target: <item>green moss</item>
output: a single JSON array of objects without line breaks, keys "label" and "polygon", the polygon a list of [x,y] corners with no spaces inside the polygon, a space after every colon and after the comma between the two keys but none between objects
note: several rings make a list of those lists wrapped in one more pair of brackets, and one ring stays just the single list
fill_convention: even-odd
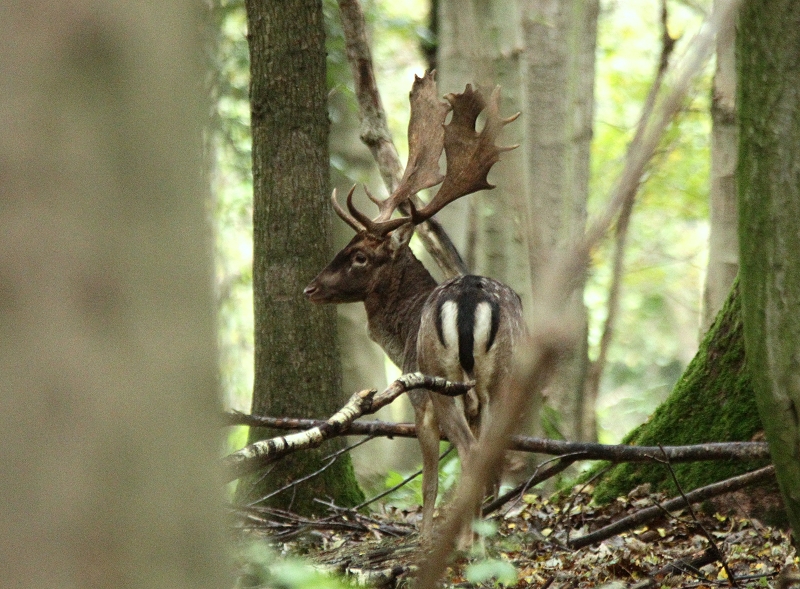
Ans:
[{"label": "green moss", "polygon": [[[699,350],[668,398],[656,411],[647,422],[634,430],[622,441],[626,444],[648,446],[697,444],[710,442],[747,441],[762,428],[755,403],[753,391],[746,369],[738,280],[734,285],[728,299],[700,346]],[[597,484],[595,495],[597,501],[604,502],[626,493],[639,484],[650,482],[655,490],[664,490],[670,493],[676,492],[669,470],[665,465],[650,463],[625,463],[613,467]],[[672,467],[684,490],[690,490],[753,469],[755,464],[737,461],[677,463]]]}]

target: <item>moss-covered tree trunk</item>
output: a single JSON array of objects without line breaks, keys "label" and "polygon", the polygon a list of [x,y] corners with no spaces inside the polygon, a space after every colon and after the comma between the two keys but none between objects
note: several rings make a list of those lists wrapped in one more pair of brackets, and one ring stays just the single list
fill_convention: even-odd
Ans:
[{"label": "moss-covered tree trunk", "polygon": [[[746,366],[739,285],[736,281],[725,304],[707,333],[696,355],[666,401],[661,405],[646,423],[632,431],[623,442],[633,445],[678,445],[699,443],[750,440],[761,428],[752,387]],[[676,491],[667,466],[650,463],[626,463],[613,467],[597,486],[595,496],[596,500],[605,501],[626,493],[637,485],[648,482],[656,489],[665,489],[672,493]],[[736,461],[724,462],[700,462],[676,464],[672,467],[685,491],[753,469],[757,465]]]},{"label": "moss-covered tree trunk", "polygon": [[[253,413],[284,416],[327,417],[343,404],[334,307],[309,305],[301,290],[326,263],[331,254],[330,221],[328,194],[329,175],[327,97],[323,14],[321,1],[290,0],[281,2],[248,0],[246,4],[251,65],[251,119],[253,144],[254,226],[254,255],[253,272],[255,339],[255,377],[252,406]],[[346,455],[321,474],[276,496],[268,503],[305,514],[325,510],[314,498],[328,498],[341,505],[353,505],[362,498]],[[301,453],[277,463],[266,477],[255,476],[239,482],[239,500],[247,503],[323,467],[323,457],[341,446],[333,442],[316,451]],[[249,443],[271,433],[252,429]]]},{"label": "moss-covered tree trunk", "polygon": [[750,0],[744,2],[739,26],[738,49],[740,123],[739,186],[741,253],[741,279],[746,348],[757,401],[790,521],[796,538],[800,531],[800,4],[796,0]]}]

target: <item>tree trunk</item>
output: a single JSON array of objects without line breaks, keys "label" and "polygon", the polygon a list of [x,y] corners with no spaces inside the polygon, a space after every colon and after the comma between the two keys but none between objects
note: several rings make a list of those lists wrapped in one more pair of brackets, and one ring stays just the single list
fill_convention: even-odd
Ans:
[{"label": "tree trunk", "polygon": [[[522,11],[525,48],[522,75],[524,82],[524,143],[529,217],[528,236],[534,305],[543,287],[538,281],[543,267],[572,244],[584,231],[589,184],[597,21],[599,9],[597,0],[527,0]],[[561,366],[547,390],[547,404],[552,410],[545,432],[572,440],[596,441],[597,433],[594,402],[585,403],[584,382],[588,360],[585,338],[584,343]],[[587,314],[583,302],[583,281],[577,284],[571,302],[571,313],[578,324],[587,325]]]},{"label": "tree trunk", "polygon": [[[644,446],[698,444],[707,442],[748,441],[762,429],[745,360],[739,285],[735,283],[727,301],[704,338],[696,355],[666,401],[661,405],[646,423],[633,430],[622,442],[627,444]],[[668,469],[664,466],[647,463],[636,464],[628,463],[613,467],[596,487],[595,498],[599,501],[607,501],[624,494],[640,484],[651,483],[655,490],[665,490],[673,494],[677,492]],[[741,462],[698,462],[672,465],[677,477],[685,491],[743,473],[760,465]]]},{"label": "tree trunk", "polygon": [[[555,251],[568,245],[584,230],[588,189],[594,74],[594,57],[598,7],[596,1],[562,0],[555,2],[508,0],[504,2],[441,0],[439,24],[441,31],[438,63],[442,92],[461,91],[468,82],[491,87],[499,83],[503,90],[502,113],[523,112],[519,122],[508,126],[503,135],[504,144],[523,144],[522,148],[505,155],[492,174],[491,181],[497,188],[449,206],[439,214],[472,271],[504,281],[521,295],[526,316],[530,320],[538,295],[537,272]],[[562,368],[549,391],[546,433],[569,439],[592,440],[596,438],[594,407],[583,404],[583,384],[588,354],[584,345]],[[582,285],[578,285],[574,298],[574,312],[585,326],[586,312],[582,302]]]},{"label": "tree trunk", "polygon": [[735,28],[731,26],[717,34],[716,51],[716,69],[713,81],[711,110],[712,126],[711,138],[710,221],[709,256],[703,296],[702,331],[707,331],[728,295],[739,268],[738,215],[735,174],[737,162],[738,138],[735,101],[736,89],[735,40]]},{"label": "tree trunk", "polygon": [[741,251],[741,278],[746,348],[758,406],[795,537],[800,533],[800,364],[800,261],[798,257],[800,250],[800,5],[794,0],[750,0],[743,3],[739,27],[748,34],[738,35],[737,51],[740,91],[740,163],[737,179],[739,188]]},{"label": "tree trunk", "polygon": [[[336,310],[331,306],[310,305],[301,293],[304,287],[327,262],[331,253],[331,233],[328,182],[328,121],[323,12],[321,2],[266,2],[246,1],[251,68],[251,119],[253,146],[254,224],[254,251],[253,274],[255,338],[255,373],[252,412],[259,414],[326,417],[336,411],[343,402],[336,327]],[[324,496],[341,505],[353,505],[363,497],[354,480],[350,458],[345,455],[323,473],[271,499],[269,504],[305,513],[319,513],[325,509],[313,499]],[[318,451],[308,452],[280,461],[263,480],[258,476],[240,481],[238,495],[241,502],[250,502],[324,466],[323,457],[339,447],[335,442]],[[248,442],[264,438],[269,432],[252,429]]]},{"label": "tree trunk", "polygon": [[[462,92],[467,84],[477,85],[488,91],[498,84],[502,87],[501,113],[506,116],[522,110],[519,64],[521,44],[517,4],[516,0],[493,2],[486,0],[441,0],[439,4],[439,38],[438,71],[440,93]],[[490,276],[507,284],[521,295],[524,309],[531,309],[531,287],[524,234],[524,216],[519,213],[525,208],[524,163],[521,149],[506,153],[491,172],[491,183],[497,186],[494,190],[479,193],[451,204],[438,215],[464,258],[470,272]],[[523,126],[518,121],[504,128],[501,138],[502,145],[521,144]]]},{"label": "tree trunk", "polygon": [[0,4],[0,113],[0,368],[3,384],[0,406],[2,448],[0,486],[0,570],[5,588],[216,588],[233,585],[226,570],[218,454],[220,445],[219,409],[207,199],[201,176],[202,75],[201,5],[188,1],[152,3],[144,11],[141,3],[76,0]]}]

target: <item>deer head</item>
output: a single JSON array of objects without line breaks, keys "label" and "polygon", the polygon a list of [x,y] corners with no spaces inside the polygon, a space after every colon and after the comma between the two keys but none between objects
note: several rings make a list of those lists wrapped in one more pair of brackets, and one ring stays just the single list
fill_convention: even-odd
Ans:
[{"label": "deer head", "polygon": [[[347,211],[341,207],[333,191],[332,202],[336,214],[356,231],[356,236],[309,285],[303,292],[314,303],[339,303],[363,301],[380,286],[391,283],[400,269],[406,269],[416,261],[408,246],[414,227],[430,218],[452,201],[480,190],[493,188],[486,178],[502,152],[516,147],[498,147],[494,142],[503,126],[516,119],[517,115],[504,119],[499,116],[499,88],[495,89],[487,103],[481,93],[468,85],[462,94],[447,94],[445,103],[438,99],[434,72],[430,72],[422,78],[416,77],[410,94],[411,114],[408,132],[409,156],[404,175],[394,192],[385,200],[376,199],[365,189],[367,196],[380,208],[377,217],[371,219],[353,205],[354,186],[349,192],[346,199]],[[417,209],[412,199],[419,191],[439,184],[440,188],[427,205]],[[444,175],[440,172],[439,159],[444,149],[447,168]],[[479,133],[476,129],[477,120],[482,111],[486,112],[484,125]],[[392,217],[398,209],[407,211],[399,217]],[[445,120],[452,110],[452,120],[446,125]],[[434,287],[429,277],[427,285],[431,291]]]}]

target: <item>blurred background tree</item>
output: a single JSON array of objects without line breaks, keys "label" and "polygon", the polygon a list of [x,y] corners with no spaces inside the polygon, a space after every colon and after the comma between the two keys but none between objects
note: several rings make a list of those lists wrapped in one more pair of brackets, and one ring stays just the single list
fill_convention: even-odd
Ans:
[{"label": "blurred background tree", "polygon": [[[668,393],[697,349],[703,283],[708,253],[709,219],[710,99],[711,67],[671,127],[641,189],[631,221],[615,338],[610,348],[596,405],[597,435],[601,442],[614,442],[650,415]],[[217,240],[217,276],[223,381],[229,406],[247,410],[252,386],[252,310],[250,266],[252,262],[251,191],[247,93],[248,74],[245,21],[242,3],[222,2],[217,6],[218,42],[214,58],[215,120],[211,135]],[[590,214],[606,194],[621,165],[621,155],[630,139],[659,58],[661,2],[600,1],[595,55],[594,110],[587,209]],[[407,96],[414,73],[422,74],[439,40],[443,45],[452,9],[421,1],[397,3],[376,0],[363,3],[372,35],[376,75],[402,160],[408,112]],[[377,194],[383,190],[369,153],[358,138],[357,110],[335,2],[325,0],[326,17],[332,186],[347,188],[355,182],[366,182]],[[344,391],[381,386],[394,374],[381,353],[367,337],[361,305],[338,305]],[[478,23],[498,61],[488,58],[470,81],[503,85],[506,100],[519,100],[521,93],[513,80],[522,57],[514,55],[519,47],[505,40],[505,32],[484,13],[496,4],[474,3]],[[587,357],[595,359],[605,314],[611,273],[611,243],[596,252],[583,294],[588,316]],[[492,266],[494,240],[470,238],[467,230],[460,251],[481,272],[516,283],[518,271],[529,281],[529,261],[508,253],[504,262]],[[494,175],[491,179],[501,187],[467,203],[486,230],[513,242],[517,227],[492,206],[499,190],[517,179]],[[384,443],[385,455],[369,443],[370,466],[356,457],[357,473],[379,479],[387,469],[408,469],[416,456],[415,443],[399,451],[397,439]],[[678,40],[675,54],[698,27],[710,2],[667,1],[669,33]],[[470,70],[440,65],[443,93],[462,87]],[[345,244],[352,231],[336,221],[335,248]],[[510,132],[522,132],[525,122],[508,127],[507,143],[518,141]],[[509,106],[503,112],[523,111],[523,120],[535,106]],[[517,149],[500,164],[509,166],[525,152]],[[499,13],[495,19],[508,28],[521,26]],[[403,418],[402,407],[390,409],[389,419]],[[239,445],[244,441],[240,432],[229,443]]]}]

